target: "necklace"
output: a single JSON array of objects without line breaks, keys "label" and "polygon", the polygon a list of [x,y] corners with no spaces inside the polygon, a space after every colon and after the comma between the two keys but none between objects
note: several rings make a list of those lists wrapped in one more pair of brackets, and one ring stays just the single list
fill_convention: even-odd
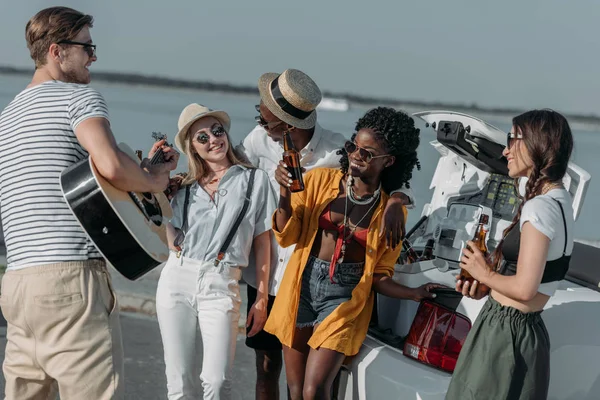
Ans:
[{"label": "necklace", "polygon": [[229,166],[216,170],[212,170],[213,173],[220,172],[229,168],[231,166]]},{"label": "necklace", "polygon": [[354,204],[359,205],[367,205],[373,202],[377,198],[378,198],[380,193],[381,187],[381,183],[372,195],[368,198],[364,200],[359,196],[355,194],[353,189],[354,179],[352,176],[348,176],[346,191],[347,198],[349,198]]},{"label": "necklace", "polygon": [[541,194],[544,195],[551,190],[562,187],[562,183],[554,182],[550,183],[546,183],[542,189]]},{"label": "necklace", "polygon": [[[215,177],[209,181],[207,181],[203,184],[206,185],[204,186],[211,185],[218,182],[222,179],[225,174],[224,174],[219,177]],[[217,170],[212,170],[211,172],[216,175],[217,172],[220,172],[226,170],[230,168],[230,166]]]},{"label": "necklace", "polygon": [[[340,256],[337,261],[337,264],[342,264],[343,262],[346,250],[346,243],[348,243],[354,232],[359,225],[370,212],[377,203],[378,202],[374,202],[366,212],[356,224],[348,229],[349,231],[348,235],[346,235],[346,230],[349,224],[351,225],[348,214],[348,200],[350,196],[347,194],[345,201],[345,206],[343,227],[344,227],[342,234],[342,245],[341,249]],[[379,190],[374,193],[369,202],[372,202],[374,199],[379,197]],[[369,204],[368,202],[364,204]]]},{"label": "necklace", "polygon": [[[218,177],[216,177],[210,180],[203,183],[198,182],[204,189],[213,203],[216,205],[217,204],[216,195],[214,194],[220,194],[219,187],[219,183],[220,181],[226,173]],[[217,170],[211,171],[213,173],[220,172],[229,169],[230,166]]]}]

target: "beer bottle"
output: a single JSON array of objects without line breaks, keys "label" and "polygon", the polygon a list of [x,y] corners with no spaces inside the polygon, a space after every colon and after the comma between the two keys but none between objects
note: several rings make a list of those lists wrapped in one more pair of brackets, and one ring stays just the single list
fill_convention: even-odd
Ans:
[{"label": "beer bottle", "polygon": [[[483,253],[486,260],[488,256],[488,250],[485,241],[486,235],[487,233],[486,226],[489,220],[489,216],[485,214],[482,214],[479,219],[479,223],[474,236],[473,241],[479,250]],[[473,278],[467,271],[461,268],[460,276],[460,280],[472,282]],[[467,246],[469,249],[471,247]]]},{"label": "beer bottle", "polygon": [[284,146],[283,160],[287,167],[287,170],[290,172],[292,181],[290,188],[289,188],[291,192],[299,192],[304,190],[304,186],[300,163],[300,154],[295,148],[291,139],[290,133],[286,131],[283,135],[283,148]]},{"label": "beer bottle", "polygon": [[433,249],[435,241],[434,239],[429,239],[426,243],[425,247],[420,258],[419,257],[419,261],[423,261],[430,260],[434,258],[433,253]]},{"label": "beer bottle", "polygon": [[412,244],[407,240],[409,239],[404,239],[402,244],[403,248],[404,256],[404,260],[403,264],[411,264],[417,262],[418,258],[418,256],[414,249],[412,248]]}]

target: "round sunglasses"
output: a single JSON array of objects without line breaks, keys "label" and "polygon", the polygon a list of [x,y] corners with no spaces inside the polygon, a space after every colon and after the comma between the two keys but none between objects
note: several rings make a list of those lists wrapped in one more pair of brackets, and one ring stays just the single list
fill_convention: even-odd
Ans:
[{"label": "round sunglasses", "polygon": [[[210,138],[207,132],[200,132],[195,138],[195,140],[199,143],[203,145],[208,143]],[[224,128],[223,127],[219,125],[212,128],[210,132],[213,136],[218,138],[219,137],[223,136],[226,132]]]},{"label": "round sunglasses", "polygon": [[358,150],[359,154],[359,157],[363,162],[368,163],[373,159],[377,158],[386,157],[390,154],[378,155],[374,155],[371,151],[366,149],[359,146],[355,143],[351,141],[345,141],[344,148],[348,155],[352,154]]}]

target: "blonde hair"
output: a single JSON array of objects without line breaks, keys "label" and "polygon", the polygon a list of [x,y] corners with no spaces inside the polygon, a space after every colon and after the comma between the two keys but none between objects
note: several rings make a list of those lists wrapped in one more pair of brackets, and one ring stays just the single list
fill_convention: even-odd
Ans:
[{"label": "blonde hair", "polygon": [[36,69],[44,66],[47,62],[46,58],[50,45],[58,42],[62,40],[72,40],[86,26],[93,27],[93,17],[67,7],[50,7],[40,11],[27,22],[25,35],[28,49],[29,49],[31,58],[34,60]]},{"label": "blonde hair", "polygon": [[[185,153],[188,159],[188,174],[183,179],[181,185],[189,185],[199,181],[208,175],[209,171],[205,161],[199,154],[195,152],[192,142],[194,138],[188,130],[184,141],[185,145],[184,153]],[[228,141],[228,147],[226,155],[232,165],[241,165],[248,168],[256,168],[251,164],[249,163],[245,156],[241,155],[238,151],[233,148],[229,133],[225,131]]]}]

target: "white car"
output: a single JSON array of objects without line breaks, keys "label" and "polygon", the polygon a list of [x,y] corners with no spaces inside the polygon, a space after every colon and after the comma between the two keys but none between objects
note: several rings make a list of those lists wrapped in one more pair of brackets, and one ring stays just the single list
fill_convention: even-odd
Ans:
[{"label": "white car", "polygon": [[[437,132],[437,140],[430,143],[441,155],[431,183],[434,192],[431,201],[423,207],[421,220],[406,235],[416,251],[422,250],[430,238],[435,242],[433,259],[409,264],[396,264],[394,279],[410,287],[416,287],[431,280],[454,288],[460,254],[465,241],[472,238],[480,215],[484,213],[490,216],[490,229],[487,241],[488,249],[493,250],[512,219],[518,202],[513,190],[513,180],[507,176],[506,161],[501,154],[506,142],[506,133],[472,116],[446,111],[415,113]],[[376,318],[360,351],[342,371],[339,398],[386,400],[391,399],[414,400],[444,399],[455,363],[466,334],[486,301],[465,298],[449,289],[437,297],[435,303],[391,299],[378,294],[375,310]],[[549,399],[600,399],[600,264],[600,249],[592,245],[576,242],[572,255],[569,272],[545,308],[542,316],[549,331],[551,346],[551,373]],[[572,162],[563,183],[572,196],[575,220],[579,215],[591,176]],[[423,308],[415,321],[418,307]]]}]

